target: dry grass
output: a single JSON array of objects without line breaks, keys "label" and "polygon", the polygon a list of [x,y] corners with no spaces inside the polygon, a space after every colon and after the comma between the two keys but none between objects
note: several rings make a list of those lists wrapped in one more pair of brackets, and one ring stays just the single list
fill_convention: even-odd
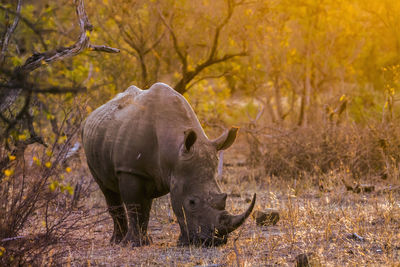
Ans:
[{"label": "dry grass", "polygon": [[[9,257],[11,251],[27,251],[26,245],[37,239],[48,243],[39,244],[43,252],[32,262],[36,265],[102,266],[238,266],[295,265],[298,254],[311,253],[310,260],[313,266],[369,265],[400,266],[400,190],[399,167],[395,155],[398,151],[397,136],[385,136],[370,140],[386,140],[384,148],[377,142],[366,142],[356,136],[352,146],[347,146],[347,151],[366,156],[352,165],[341,165],[339,156],[343,153],[325,155],[329,159],[339,159],[339,164],[332,164],[330,169],[323,171],[319,168],[302,169],[298,175],[297,168],[290,170],[288,165],[274,166],[280,170],[289,170],[280,177],[271,176],[266,164],[270,162],[268,158],[251,168],[247,158],[249,147],[242,136],[233,147],[225,152],[223,177],[219,181],[222,191],[229,193],[226,209],[236,214],[245,210],[253,193],[257,193],[256,209],[261,211],[268,208],[279,209],[281,220],[274,226],[258,226],[252,218],[230,236],[228,243],[224,246],[215,248],[177,247],[179,228],[169,203],[169,196],[165,196],[154,201],[149,227],[149,232],[153,241],[152,245],[134,249],[108,243],[112,233],[112,221],[106,210],[104,198],[88,171],[82,151],[66,163],[72,171],[64,172],[63,183],[81,186],[87,190],[81,194],[76,207],[68,193],[53,199],[46,215],[51,225],[57,225],[57,234],[47,235],[51,240],[39,237],[48,232],[43,225],[43,209],[39,208],[32,213],[24,227],[17,235],[24,237],[24,244],[17,240],[0,243],[0,248],[7,245],[0,257]],[[261,155],[278,153],[274,162],[295,162],[300,159],[318,167],[323,151],[317,150],[319,141],[324,142],[305,133],[297,136],[297,144],[289,143],[293,136],[288,136],[286,150],[279,150],[280,144],[275,147],[267,143],[269,151],[262,151]],[[360,166],[367,168],[375,157],[367,157],[368,153],[360,154],[363,148],[376,148],[380,161],[379,168],[361,171]],[[359,188],[364,183],[375,185],[372,192],[349,191],[348,187]],[[385,167],[386,177],[378,175],[382,170],[382,162]],[[24,262],[30,262],[33,256],[24,255]],[[329,147],[334,148],[339,142],[329,142]],[[49,193],[50,180],[43,188]],[[335,148],[345,151],[346,146],[342,145]],[[14,259],[5,261],[19,265]]]},{"label": "dry grass", "polygon": [[281,219],[276,226],[257,226],[254,220],[250,219],[238,230],[231,235],[227,245],[217,248],[177,247],[176,242],[180,230],[169,205],[168,195],[156,200],[153,206],[149,228],[153,241],[152,245],[134,249],[108,244],[112,231],[111,219],[105,211],[105,204],[100,192],[96,191],[87,199],[81,199],[80,204],[89,209],[91,214],[87,214],[81,223],[87,226],[74,232],[74,236],[68,236],[55,250],[64,252],[57,262],[74,266],[89,265],[118,266],[154,266],[158,265],[173,266],[235,266],[238,262],[243,266],[294,265],[296,256],[302,253],[313,252],[311,259],[313,266],[370,265],[396,266],[400,264],[400,188],[399,181],[388,181],[375,185],[375,190],[370,193],[355,193],[347,190],[341,182],[344,174],[332,172],[321,177],[305,177],[301,180],[284,181],[263,176],[262,172],[234,164],[241,161],[237,158],[238,152],[233,150],[226,154],[228,164],[221,185],[224,191],[231,192],[226,208],[233,212],[243,211],[252,193],[256,191],[258,196],[256,209],[274,208],[280,211]]},{"label": "dry grass", "polygon": [[267,174],[290,179],[303,174],[320,175],[328,173],[332,170],[339,170],[351,173],[351,179],[362,180],[372,177],[380,177],[384,179],[391,176],[398,176],[400,157],[400,129],[397,124],[384,125],[378,122],[372,123],[367,127],[358,125],[344,124],[339,126],[330,124],[318,125],[291,130],[281,129],[269,129],[268,134],[259,134],[257,147]]}]

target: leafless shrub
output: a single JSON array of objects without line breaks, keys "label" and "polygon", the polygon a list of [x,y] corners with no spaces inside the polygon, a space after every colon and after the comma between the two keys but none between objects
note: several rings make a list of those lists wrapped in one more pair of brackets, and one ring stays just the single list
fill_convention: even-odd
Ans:
[{"label": "leafless shrub", "polygon": [[290,131],[271,132],[268,134],[258,135],[259,143],[263,145],[264,161],[261,163],[264,164],[266,174],[276,176],[287,178],[294,178],[299,176],[308,174],[315,175],[340,170],[350,174],[353,178],[358,180],[370,177],[380,177],[384,179],[390,176],[397,177],[398,173],[398,165],[400,161],[400,143],[399,128],[395,125],[387,125],[375,124],[367,127],[352,125],[331,125],[328,127],[308,127],[300,128]]},{"label": "leafless shrub", "polygon": [[[0,261],[0,265],[6,266],[37,263],[50,252],[51,246],[57,243],[70,229],[77,222],[70,219],[73,213],[73,190],[72,185],[63,180],[62,172],[64,172],[63,163],[75,140],[79,131],[82,118],[79,114],[79,109],[69,113],[56,132],[51,146],[46,146],[33,145],[17,154],[8,154],[9,160],[0,178],[0,245],[3,251]],[[7,152],[3,147],[0,155],[7,157]],[[28,227],[37,230],[33,233],[25,231]],[[56,133],[69,133],[67,135]]]}]

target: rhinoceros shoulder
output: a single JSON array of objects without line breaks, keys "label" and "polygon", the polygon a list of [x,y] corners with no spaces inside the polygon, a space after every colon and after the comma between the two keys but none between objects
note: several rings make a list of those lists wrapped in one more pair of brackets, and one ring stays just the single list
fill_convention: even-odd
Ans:
[{"label": "rhinoceros shoulder", "polygon": [[185,97],[166,84],[162,83],[155,83],[147,90],[146,90],[148,98],[146,100],[146,104],[153,105],[152,111],[153,109],[154,111],[153,115],[158,117],[160,120],[164,121],[166,125],[163,127],[174,127],[175,129],[188,128],[197,128],[199,134],[205,135],[200,123],[192,108],[188,102]]},{"label": "rhinoceros shoulder", "polygon": [[106,126],[108,121],[113,120],[115,112],[124,108],[132,104],[133,104],[135,98],[144,91],[134,86],[129,86],[125,91],[118,94],[112,99],[98,108],[89,115],[87,119],[83,122],[82,127],[82,137],[86,135],[90,136],[96,133],[98,127],[101,125]]},{"label": "rhinoceros shoulder", "polygon": [[157,95],[162,96],[174,96],[183,97],[171,87],[169,85],[162,83],[155,83],[147,90],[149,94]]},{"label": "rhinoceros shoulder", "polygon": [[109,105],[110,110],[121,109],[131,104],[133,104],[135,97],[143,92],[144,91],[140,89],[135,86],[130,86],[123,92],[118,94],[110,101],[105,105]]}]

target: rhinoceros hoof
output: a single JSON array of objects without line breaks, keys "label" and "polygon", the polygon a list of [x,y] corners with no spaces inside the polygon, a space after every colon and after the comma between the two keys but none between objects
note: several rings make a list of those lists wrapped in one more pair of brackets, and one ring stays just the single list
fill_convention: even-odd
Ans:
[{"label": "rhinoceros hoof", "polygon": [[263,226],[276,225],[280,218],[279,216],[279,212],[276,210],[272,209],[268,209],[264,211],[257,211],[253,212],[253,215],[252,215],[255,220],[257,225]]},{"label": "rhinoceros hoof", "polygon": [[300,254],[295,257],[296,265],[294,266],[299,267],[304,267],[313,266],[315,265],[311,263],[316,263],[314,259],[313,258],[315,257],[314,253],[310,252],[308,253],[304,253]]},{"label": "rhinoceros hoof", "polygon": [[113,235],[110,240],[110,243],[113,244],[117,244],[121,243],[122,239],[123,241],[123,236],[121,235],[113,234]]},{"label": "rhinoceros hoof", "polygon": [[150,236],[147,235],[140,238],[136,237],[132,237],[131,235],[127,234],[121,243],[126,246],[137,247],[145,246],[148,245],[152,244],[152,240]]}]

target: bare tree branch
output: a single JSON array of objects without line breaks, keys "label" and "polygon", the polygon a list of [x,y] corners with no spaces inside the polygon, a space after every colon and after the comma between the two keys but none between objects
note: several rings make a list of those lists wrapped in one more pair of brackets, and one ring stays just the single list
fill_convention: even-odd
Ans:
[{"label": "bare tree branch", "polygon": [[[29,73],[43,65],[48,64],[68,58],[77,55],[85,50],[114,53],[118,53],[120,49],[113,48],[103,45],[94,45],[90,44],[89,33],[93,30],[93,26],[90,22],[84,8],[84,0],[73,0],[76,7],[76,12],[80,29],[80,35],[77,42],[71,46],[58,48],[52,51],[48,51],[41,53],[35,53],[30,57],[26,61],[22,66],[17,67],[14,71],[11,83],[16,80],[26,80],[26,77]],[[0,112],[3,111],[14,103],[22,91],[22,88],[15,88],[2,93],[0,96]]]},{"label": "bare tree branch", "polygon": [[238,53],[230,54],[226,54],[220,57],[217,57],[221,31],[228,23],[233,15],[234,9],[237,5],[241,4],[243,2],[236,3],[232,0],[226,0],[228,10],[226,15],[219,25],[217,25],[214,35],[210,52],[207,58],[204,62],[200,63],[195,66],[194,70],[188,71],[187,52],[182,49],[179,45],[177,37],[172,26],[168,23],[160,10],[158,10],[159,15],[162,21],[167,28],[172,38],[174,48],[182,64],[182,78],[178,81],[174,87],[176,91],[182,94],[188,90],[188,84],[202,71],[206,68],[211,66],[222,62],[227,61],[235,57],[244,56],[248,54],[244,51]]},{"label": "bare tree branch", "polygon": [[147,54],[155,48],[161,41],[165,34],[165,31],[163,31],[159,38],[151,45],[150,45],[148,49],[144,51],[144,54]]},{"label": "bare tree branch", "polygon": [[[160,10],[158,10],[159,15],[162,21],[167,28],[173,40],[173,42],[174,48],[180,59],[183,66],[182,69],[185,70],[187,69],[187,56],[186,51],[181,51],[181,48],[179,47],[178,40],[174,31],[170,23],[168,23]],[[170,19],[172,20],[173,16],[172,14]]]},{"label": "bare tree branch", "polygon": [[[31,57],[29,57],[23,65],[17,67],[12,71],[4,68],[0,68],[1,74],[7,78],[6,84],[0,84],[0,119],[4,121],[6,125],[2,131],[2,137],[6,142],[6,149],[13,151],[8,143],[8,139],[6,138],[13,129],[22,123],[23,127],[29,130],[30,136],[27,140],[26,144],[18,145],[18,140],[12,145],[15,147],[22,147],[22,151],[29,145],[33,143],[39,143],[45,145],[42,138],[36,134],[33,125],[33,118],[29,110],[31,103],[32,95],[42,93],[50,94],[71,92],[75,93],[87,89],[79,86],[74,88],[62,87],[39,88],[27,80],[30,73],[41,66],[65,59],[77,55],[85,50],[114,53],[119,52],[119,49],[114,48],[103,45],[94,45],[90,43],[89,35],[93,28],[89,21],[84,8],[84,4],[83,0],[74,0],[74,4],[76,8],[76,13],[78,18],[80,33],[78,40],[72,46],[66,47],[60,47],[54,50],[40,53],[35,52]],[[9,108],[20,96],[23,97],[24,105],[14,115],[10,112],[8,117],[2,112]]]},{"label": "bare tree branch", "polygon": [[135,53],[131,53],[131,51],[128,51],[129,54],[133,54],[134,57],[138,59],[140,63],[141,75],[141,86],[146,87],[149,83],[148,79],[148,75],[147,66],[145,58],[147,54],[153,50],[161,41],[165,34],[165,29],[161,34],[155,41],[148,46],[147,43],[147,38],[143,36],[143,31],[141,23],[139,22],[139,34],[135,32],[135,31],[129,23],[130,32],[128,32],[122,24],[119,24],[119,29],[121,33],[123,40],[133,49]]},{"label": "bare tree branch", "polygon": [[208,67],[218,63],[226,61],[235,57],[244,56],[248,55],[247,54],[246,52],[239,52],[241,53],[233,54],[228,54],[220,58],[215,59],[211,60],[208,60],[196,66],[195,70],[186,72],[186,73],[185,77],[182,77],[180,81],[174,87],[176,91],[182,94],[186,92],[187,90],[187,84],[203,70]]},{"label": "bare tree branch", "polygon": [[201,81],[208,79],[216,79],[224,77],[230,73],[231,72],[226,71],[217,75],[209,75],[203,76],[194,81],[187,86],[187,90],[188,90],[193,87],[193,86]]},{"label": "bare tree branch", "polygon": [[39,38],[39,40],[44,49],[46,50],[48,49],[46,44],[43,38],[42,33],[51,31],[52,30],[40,29],[40,30],[30,21],[23,16],[18,12],[12,10],[4,6],[0,5],[0,9],[10,13],[17,17],[29,27]]},{"label": "bare tree branch", "polygon": [[36,53],[26,60],[25,64],[19,68],[18,72],[30,72],[34,70],[44,64],[49,64],[70,57],[72,57],[84,51],[84,50],[92,48],[91,50],[96,51],[115,53],[119,53],[119,49],[113,48],[106,46],[90,45],[89,34],[93,29],[93,25],[89,21],[86,12],[84,8],[84,4],[83,0],[75,0],[74,2],[76,6],[76,11],[80,28],[80,34],[79,38],[77,42],[71,46],[67,47],[61,47],[55,50],[48,52],[40,53]]},{"label": "bare tree branch", "polygon": [[18,24],[19,20],[19,15],[21,10],[22,0],[18,0],[17,4],[16,13],[17,14],[14,19],[13,23],[7,27],[6,28],[4,35],[2,39],[2,45],[0,53],[0,65],[3,64],[3,63],[5,59],[5,55],[8,48],[8,44],[10,39]]},{"label": "bare tree branch", "polygon": [[39,88],[35,85],[34,84],[25,82],[24,84],[20,83],[21,84],[11,84],[13,85],[7,84],[0,84],[0,88],[10,89],[15,88],[19,88],[22,90],[31,91],[35,93],[44,93],[57,94],[70,93],[74,93],[86,91],[86,89],[87,88],[78,86],[74,87],[63,87],[53,86],[45,88]]},{"label": "bare tree branch", "polygon": [[89,46],[89,50],[95,51],[98,52],[115,53],[119,53],[120,51],[119,49],[110,47],[103,45],[94,45],[90,44]]},{"label": "bare tree branch", "polygon": [[214,34],[213,44],[211,50],[208,60],[209,61],[213,59],[215,57],[219,42],[220,33],[222,29],[229,21],[233,13],[234,9],[234,4],[232,0],[227,0],[228,11],[227,15],[223,20],[217,27]]}]

